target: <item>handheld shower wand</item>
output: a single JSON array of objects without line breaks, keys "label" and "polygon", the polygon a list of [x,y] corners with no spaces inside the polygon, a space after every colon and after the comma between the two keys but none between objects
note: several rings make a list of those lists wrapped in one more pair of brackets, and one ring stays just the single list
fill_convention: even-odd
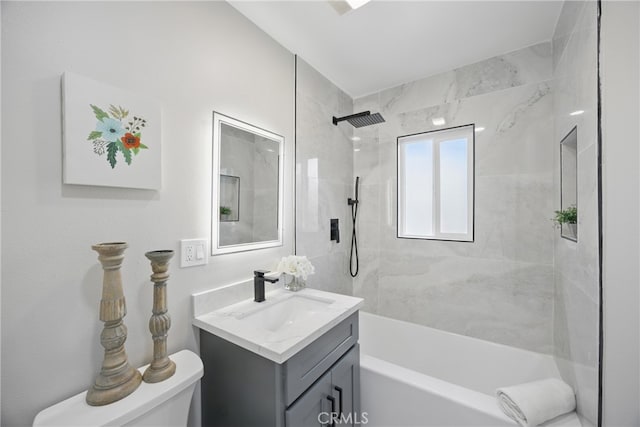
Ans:
[{"label": "handheld shower wand", "polygon": [[[358,251],[357,244],[356,225],[356,221],[359,201],[358,194],[359,181],[359,177],[356,177],[355,186],[355,199],[348,198],[348,205],[351,206],[352,216],[352,235],[350,255],[350,273],[352,277],[356,277],[358,273],[359,267]],[[354,253],[355,255],[355,272],[354,269],[353,261],[354,259]]]},{"label": "handheld shower wand", "polygon": [[348,199],[348,205],[351,206],[357,205],[358,201],[359,203],[358,197],[359,177],[356,177],[355,186],[355,199],[349,198]]}]

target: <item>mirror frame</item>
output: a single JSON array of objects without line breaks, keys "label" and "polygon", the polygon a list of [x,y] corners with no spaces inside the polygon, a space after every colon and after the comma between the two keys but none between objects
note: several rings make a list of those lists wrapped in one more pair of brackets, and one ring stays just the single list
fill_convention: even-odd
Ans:
[{"label": "mirror frame", "polygon": [[[275,247],[283,245],[284,180],[284,137],[272,132],[214,111],[213,116],[213,153],[212,160],[213,164],[212,183],[211,244],[211,255],[217,255]],[[275,240],[220,246],[219,221],[220,197],[220,177],[221,127],[222,123],[278,142],[278,154],[279,158],[278,171],[277,234],[278,238]]]}]

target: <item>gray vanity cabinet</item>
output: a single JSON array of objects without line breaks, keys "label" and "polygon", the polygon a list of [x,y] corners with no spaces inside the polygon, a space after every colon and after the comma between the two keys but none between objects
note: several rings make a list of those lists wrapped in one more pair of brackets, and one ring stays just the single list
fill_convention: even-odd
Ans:
[{"label": "gray vanity cabinet", "polygon": [[319,337],[283,363],[279,364],[206,331],[200,330],[201,357],[204,363],[204,375],[201,382],[202,426],[235,427],[285,427],[330,426],[330,412],[342,413],[350,422],[335,425],[354,425],[359,416],[360,402],[358,327],[358,313],[356,312]]},{"label": "gray vanity cabinet", "polygon": [[360,360],[359,345],[356,345],[352,350],[343,357],[343,359],[332,368],[332,393],[336,400],[339,413],[347,417],[351,414],[351,418],[342,424],[352,426],[357,424],[356,421],[361,419],[360,408]]},{"label": "gray vanity cabinet", "polygon": [[321,419],[324,413],[328,413],[332,410],[326,399],[331,395],[331,376],[327,373],[304,393],[291,407],[287,409],[285,414],[286,422],[286,426],[298,426],[302,427],[317,426],[323,427],[327,425],[326,421]]},{"label": "gray vanity cabinet", "polygon": [[[356,420],[360,419],[359,408],[359,346],[355,345],[352,349],[299,398],[293,405],[286,410],[286,427],[307,427],[314,426],[325,427],[331,425],[354,426]],[[336,414],[336,418],[331,418],[331,413]]]}]

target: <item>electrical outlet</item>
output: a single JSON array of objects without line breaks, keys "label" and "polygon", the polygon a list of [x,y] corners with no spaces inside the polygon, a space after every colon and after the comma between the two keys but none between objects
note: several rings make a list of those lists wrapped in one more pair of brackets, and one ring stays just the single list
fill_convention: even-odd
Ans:
[{"label": "electrical outlet", "polygon": [[193,262],[195,257],[194,256],[194,246],[191,244],[186,244],[185,247],[185,254],[184,258],[185,262]]},{"label": "electrical outlet", "polygon": [[207,239],[186,239],[181,241],[181,268],[207,264],[208,262],[208,258],[205,254],[207,253]]}]

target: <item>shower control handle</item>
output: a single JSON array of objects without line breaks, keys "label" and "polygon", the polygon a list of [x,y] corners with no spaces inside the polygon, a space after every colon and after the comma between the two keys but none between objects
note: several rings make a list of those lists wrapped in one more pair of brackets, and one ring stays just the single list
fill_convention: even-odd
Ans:
[{"label": "shower control handle", "polygon": [[330,219],[330,240],[332,241],[336,241],[336,243],[340,243],[339,223],[339,219],[335,218],[334,219]]}]

